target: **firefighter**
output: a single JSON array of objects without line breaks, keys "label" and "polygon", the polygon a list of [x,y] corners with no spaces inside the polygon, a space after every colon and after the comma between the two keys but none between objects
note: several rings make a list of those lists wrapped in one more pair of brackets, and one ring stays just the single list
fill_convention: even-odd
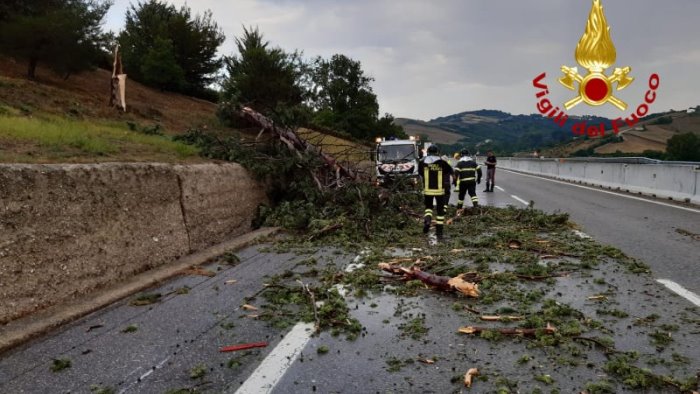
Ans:
[{"label": "firefighter", "polygon": [[468,193],[471,198],[472,203],[474,207],[478,206],[478,198],[476,194],[476,185],[481,182],[482,174],[481,168],[470,155],[469,151],[465,149],[461,153],[461,157],[455,168],[455,182],[458,193],[458,200],[457,209],[461,209],[463,206],[465,195]]},{"label": "firefighter", "polygon": [[436,210],[436,234],[438,239],[442,241],[443,235],[443,229],[445,217],[445,187],[444,180],[449,178],[453,172],[452,167],[444,160],[438,156],[438,149],[436,145],[431,145],[428,148],[426,157],[419,163],[419,174],[422,178],[425,207],[424,225],[423,232],[428,233],[433,216],[433,210],[434,206]]}]

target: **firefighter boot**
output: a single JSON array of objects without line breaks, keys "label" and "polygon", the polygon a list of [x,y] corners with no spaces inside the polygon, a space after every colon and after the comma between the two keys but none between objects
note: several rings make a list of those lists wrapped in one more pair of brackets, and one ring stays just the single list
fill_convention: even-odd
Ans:
[{"label": "firefighter boot", "polygon": [[425,216],[424,219],[423,233],[427,234],[430,228],[431,221],[432,217],[430,216]]},{"label": "firefighter boot", "polygon": [[438,241],[443,241],[444,239],[443,229],[443,225],[438,224],[437,226],[436,224],[436,236]]}]

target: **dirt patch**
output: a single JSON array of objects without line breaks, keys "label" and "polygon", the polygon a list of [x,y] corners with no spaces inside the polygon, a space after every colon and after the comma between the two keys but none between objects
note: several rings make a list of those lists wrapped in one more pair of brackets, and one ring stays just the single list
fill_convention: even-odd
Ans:
[{"label": "dirt patch", "polygon": [[109,119],[146,125],[158,124],[162,125],[166,134],[179,134],[191,127],[198,127],[216,122],[215,114],[216,104],[178,94],[160,91],[147,87],[133,80],[127,80],[126,90],[127,112],[123,113],[108,106],[111,71],[100,69],[85,72],[71,76],[66,80],[47,69],[40,66],[37,71],[37,81],[26,80],[26,64],[0,56],[0,103],[17,109],[28,115],[37,112],[42,112],[64,116]]}]

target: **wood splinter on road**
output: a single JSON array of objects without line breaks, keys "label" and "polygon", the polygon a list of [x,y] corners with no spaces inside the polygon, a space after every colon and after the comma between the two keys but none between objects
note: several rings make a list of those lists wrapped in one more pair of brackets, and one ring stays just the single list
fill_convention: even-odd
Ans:
[{"label": "wood splinter on road", "polygon": [[469,388],[471,387],[472,383],[473,377],[479,375],[479,372],[477,368],[470,368],[467,372],[464,377],[464,385]]}]

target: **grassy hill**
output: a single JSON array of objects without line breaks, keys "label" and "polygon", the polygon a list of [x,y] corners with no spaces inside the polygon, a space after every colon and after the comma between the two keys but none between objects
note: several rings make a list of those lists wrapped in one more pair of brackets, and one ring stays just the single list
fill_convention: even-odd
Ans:
[{"label": "grassy hill", "polygon": [[428,136],[431,141],[436,143],[449,145],[457,143],[462,140],[467,138],[463,135],[445,130],[435,126],[432,126],[427,122],[405,118],[395,118],[394,123],[403,127],[405,132],[409,135],[413,135]]},{"label": "grassy hill", "polygon": [[[216,116],[217,104],[186,96],[152,89],[132,80],[126,81],[127,112],[122,112],[108,106],[111,73],[100,69],[79,74],[65,79],[43,68],[38,69],[36,82],[25,79],[25,64],[0,56],[0,163],[67,163],[121,161],[198,162],[206,160],[199,156],[197,147],[172,140],[172,136],[183,134],[191,127],[217,134],[228,134],[234,130],[222,126]],[[324,151],[334,155],[341,161],[366,161],[371,148],[339,137],[334,134],[302,129],[299,134]],[[256,138],[259,128],[253,130],[240,130],[245,138]]]},{"label": "grassy hill", "polygon": [[127,81],[127,113],[108,107],[110,72],[100,69],[79,74],[65,79],[43,68],[38,69],[36,81],[27,80],[24,75],[25,65],[11,59],[0,57],[0,162],[48,163],[53,162],[155,161],[176,162],[202,161],[193,147],[172,141],[170,136],[183,133],[190,127],[210,127],[218,124],[215,114],[216,104],[177,94],[162,92],[146,87],[134,81]]}]

